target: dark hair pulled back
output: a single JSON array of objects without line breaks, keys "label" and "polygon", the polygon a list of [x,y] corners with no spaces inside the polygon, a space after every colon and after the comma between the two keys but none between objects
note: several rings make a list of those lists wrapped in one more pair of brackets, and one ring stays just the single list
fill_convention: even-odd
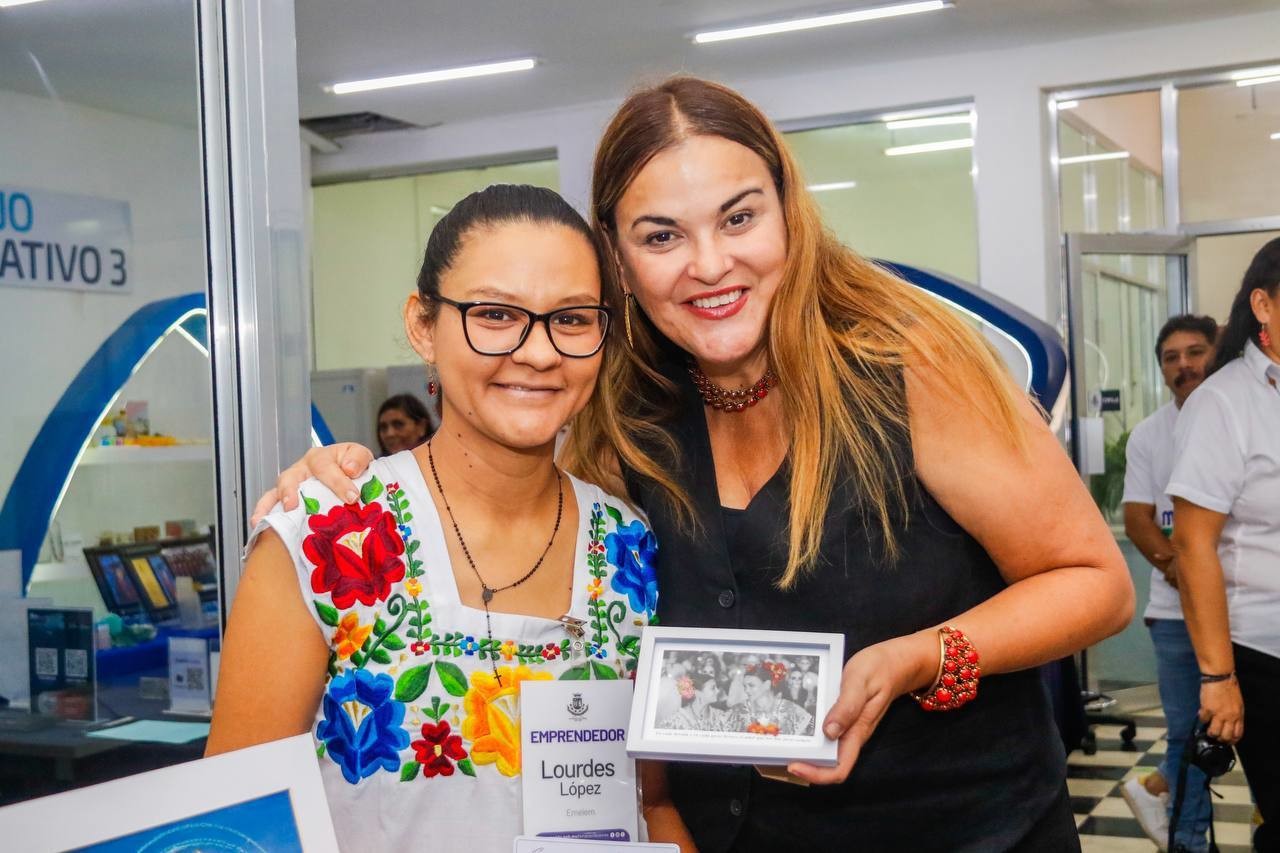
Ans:
[{"label": "dark hair pulled back", "polygon": [[1172,317],[1164,325],[1158,334],[1155,350],[1157,360],[1162,360],[1162,349],[1164,344],[1169,337],[1178,332],[1186,332],[1198,334],[1204,337],[1209,345],[1213,345],[1218,333],[1218,326],[1216,321],[1211,317],[1204,315],[1183,314]]},{"label": "dark hair pulled back", "polygon": [[1251,298],[1253,291],[1261,289],[1272,299],[1280,287],[1280,238],[1275,238],[1263,246],[1253,258],[1244,276],[1241,287],[1235,296],[1226,326],[1219,338],[1216,354],[1211,372],[1215,372],[1242,354],[1246,343],[1251,340],[1261,347],[1258,337],[1261,327],[1252,311]]},{"label": "dark hair pulled back", "polygon": [[519,222],[560,225],[582,235],[593,248],[600,264],[601,254],[595,236],[582,216],[555,191],[542,187],[511,184],[494,184],[466,196],[438,221],[427,240],[424,257],[417,280],[417,287],[428,317],[434,317],[439,305],[433,298],[440,295],[440,279],[452,266],[466,238],[477,229]]}]

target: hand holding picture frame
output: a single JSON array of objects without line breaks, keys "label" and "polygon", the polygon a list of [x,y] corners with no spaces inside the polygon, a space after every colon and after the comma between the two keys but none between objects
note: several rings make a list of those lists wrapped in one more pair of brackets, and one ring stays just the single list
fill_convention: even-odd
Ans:
[{"label": "hand holding picture frame", "polygon": [[646,628],[642,636],[626,751],[634,758],[734,764],[783,765],[796,760],[829,767],[836,763],[837,743],[823,735],[820,724],[838,695],[843,663],[843,634],[713,629],[663,626]]}]

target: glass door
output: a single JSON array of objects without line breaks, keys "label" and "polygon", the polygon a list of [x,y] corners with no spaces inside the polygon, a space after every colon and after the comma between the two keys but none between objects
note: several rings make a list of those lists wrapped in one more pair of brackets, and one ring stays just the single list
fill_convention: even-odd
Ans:
[{"label": "glass door", "polygon": [[[1114,234],[1067,234],[1066,239],[1072,409],[1071,445],[1075,462],[1124,553],[1137,593],[1137,614],[1143,613],[1149,594],[1151,567],[1124,533],[1121,503],[1125,470],[1125,445],[1132,429],[1169,399],[1155,353],[1156,337],[1168,317],[1188,312],[1195,241],[1181,236]],[[1087,674],[1090,689],[1116,690],[1155,682],[1155,660],[1150,640],[1140,618],[1135,618],[1126,630],[1089,650]]]}]

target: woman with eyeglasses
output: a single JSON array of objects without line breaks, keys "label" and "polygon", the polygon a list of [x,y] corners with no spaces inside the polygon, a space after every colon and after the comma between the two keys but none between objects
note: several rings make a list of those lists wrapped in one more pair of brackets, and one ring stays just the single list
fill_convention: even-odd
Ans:
[{"label": "woman with eyeglasses", "polygon": [[553,191],[525,186],[494,186],[463,199],[436,225],[428,241],[416,291],[403,307],[407,338],[445,388],[441,428],[427,444],[375,461],[359,479],[336,494],[316,481],[303,482],[298,507],[272,511],[259,526],[230,615],[208,755],[313,730],[337,838],[345,850],[459,849],[507,852],[521,829],[519,695],[522,683],[567,677],[621,679],[633,674],[640,632],[656,608],[655,537],[624,501],[557,469],[552,455],[558,430],[588,403],[597,384],[611,311],[602,302],[600,257],[587,223]]},{"label": "woman with eyeglasses", "polygon": [[[588,480],[623,484],[649,515],[663,548],[661,620],[669,625],[843,632],[847,656],[835,707],[819,709],[817,722],[840,746],[836,767],[791,764],[792,784],[746,766],[651,763],[641,769],[650,837],[702,850],[1053,851],[1080,848],[1065,783],[1065,757],[1035,668],[1123,629],[1133,613],[1133,587],[1113,536],[1041,415],[974,331],[934,300],[839,243],[824,227],[791,153],[766,117],[732,89],[684,76],[630,95],[610,122],[596,152],[591,217],[611,263],[607,302],[621,306],[623,341],[607,349],[599,392],[573,424],[565,459]],[[348,445],[311,452],[277,487],[287,502],[305,471],[337,486],[367,461],[367,452]]]}]

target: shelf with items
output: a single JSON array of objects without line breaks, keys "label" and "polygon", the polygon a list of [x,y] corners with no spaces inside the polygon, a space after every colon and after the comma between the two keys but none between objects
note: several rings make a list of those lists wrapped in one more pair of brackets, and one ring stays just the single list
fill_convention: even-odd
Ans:
[{"label": "shelf with items", "polygon": [[81,466],[90,466],[147,463],[198,462],[212,462],[212,445],[206,442],[151,446],[129,445],[89,446],[80,461]]}]

